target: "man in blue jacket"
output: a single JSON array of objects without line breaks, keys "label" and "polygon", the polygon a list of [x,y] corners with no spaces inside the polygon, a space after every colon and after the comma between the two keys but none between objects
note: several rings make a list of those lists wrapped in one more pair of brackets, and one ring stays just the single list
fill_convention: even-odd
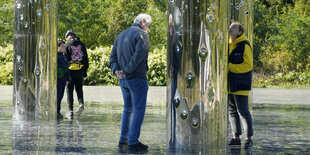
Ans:
[{"label": "man in blue jacket", "polygon": [[112,51],[110,57],[110,61],[109,65],[113,73],[118,77],[120,86],[122,91],[124,102],[124,107],[121,122],[121,133],[119,143],[119,149],[126,148],[128,144],[128,151],[146,151],[149,146],[142,144],[139,140],[140,132],[144,117],[146,106],[147,95],[148,89],[148,82],[146,76],[148,70],[148,66],[147,62],[149,49],[150,45],[150,40],[148,34],[150,27],[152,21],[150,15],[146,14],[141,14],[136,17],[132,26],[119,34],[113,46]]}]

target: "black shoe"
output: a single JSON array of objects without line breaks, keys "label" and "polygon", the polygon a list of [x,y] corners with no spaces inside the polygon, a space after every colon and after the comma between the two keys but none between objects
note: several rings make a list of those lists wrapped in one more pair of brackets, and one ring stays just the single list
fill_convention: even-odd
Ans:
[{"label": "black shoe", "polygon": [[128,143],[126,142],[119,142],[118,147],[121,148],[127,148],[128,147]]},{"label": "black shoe", "polygon": [[253,147],[253,143],[251,139],[247,139],[249,140],[246,140],[244,145],[244,149],[248,149]]},{"label": "black shoe", "polygon": [[142,144],[140,141],[139,143],[131,145],[128,145],[128,150],[134,152],[142,152],[140,151],[144,152],[142,151],[147,151],[148,147],[149,146]]},{"label": "black shoe", "polygon": [[63,115],[61,113],[57,113],[57,119],[63,119]]},{"label": "black shoe", "polygon": [[126,142],[119,142],[118,147],[118,152],[121,153],[127,153],[128,147],[128,143]]},{"label": "black shoe", "polygon": [[241,148],[241,140],[240,139],[236,139],[232,138],[228,143],[228,146],[232,148]]}]

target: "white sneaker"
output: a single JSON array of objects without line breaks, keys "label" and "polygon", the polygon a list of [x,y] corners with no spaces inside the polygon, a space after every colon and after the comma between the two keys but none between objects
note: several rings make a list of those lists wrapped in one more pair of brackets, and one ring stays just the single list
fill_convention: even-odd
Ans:
[{"label": "white sneaker", "polygon": [[68,120],[72,120],[73,116],[73,111],[68,111],[65,115],[65,116]]},{"label": "white sneaker", "polygon": [[84,104],[80,104],[79,108],[75,111],[75,115],[77,116],[81,115],[82,111],[83,113],[84,108]]}]

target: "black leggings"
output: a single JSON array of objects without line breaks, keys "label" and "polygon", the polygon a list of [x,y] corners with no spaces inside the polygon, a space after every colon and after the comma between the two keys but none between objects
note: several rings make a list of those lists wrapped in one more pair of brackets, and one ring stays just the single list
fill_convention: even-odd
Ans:
[{"label": "black leggings", "polygon": [[71,79],[68,84],[67,89],[67,100],[69,108],[69,110],[73,111],[73,101],[74,103],[73,94],[74,87],[76,91],[79,104],[84,104],[83,95],[83,71],[81,70],[70,70],[70,75]]}]

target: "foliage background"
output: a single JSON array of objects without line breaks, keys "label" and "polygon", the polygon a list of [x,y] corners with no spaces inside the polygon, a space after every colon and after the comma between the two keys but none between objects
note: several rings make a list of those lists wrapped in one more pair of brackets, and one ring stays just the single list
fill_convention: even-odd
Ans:
[{"label": "foliage background", "polygon": [[[153,20],[150,33],[151,41],[150,59],[149,61],[150,69],[148,76],[151,85],[165,85],[166,77],[166,28],[166,0],[65,0],[58,0],[58,37],[63,40],[66,30],[73,29],[89,49],[90,61],[89,77],[85,80],[85,84],[92,85],[113,85],[117,84],[116,79],[107,67],[109,54],[113,43],[117,35],[131,25],[136,15],[142,12],[148,13],[152,16]],[[310,1],[306,0],[254,0],[254,38],[253,42],[254,56],[254,85],[259,87],[280,86],[291,87],[310,86]],[[12,59],[13,53],[14,9],[13,0],[0,0],[0,84],[4,85],[8,84],[12,84],[13,77],[13,68]]]}]

